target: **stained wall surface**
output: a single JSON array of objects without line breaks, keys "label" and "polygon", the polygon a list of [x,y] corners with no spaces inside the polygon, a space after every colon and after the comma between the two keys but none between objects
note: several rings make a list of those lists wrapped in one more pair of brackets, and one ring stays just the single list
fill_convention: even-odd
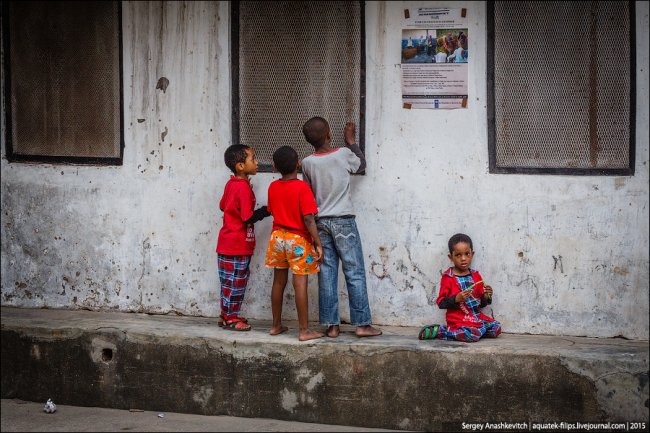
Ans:
[{"label": "stained wall surface", "polygon": [[[363,244],[371,310],[375,324],[415,326],[444,321],[444,312],[432,304],[442,270],[449,266],[446,244],[452,234],[463,231],[472,237],[476,252],[474,264],[495,291],[493,306],[488,307],[507,332],[520,333],[648,339],[649,244],[648,215],[648,3],[636,2],[636,164],[634,176],[497,175],[488,172],[486,39],[470,38],[470,50],[477,54],[469,65],[469,106],[463,110],[406,110],[402,108],[399,41],[402,8],[424,5],[468,8],[470,34],[486,35],[486,5],[476,2],[366,2],[366,138],[367,174],[352,179],[352,195]],[[228,2],[123,2],[124,164],[116,167],[7,163],[2,145],[2,305],[211,316],[218,315],[219,293],[215,247],[222,217],[217,204],[230,173],[223,163],[223,152],[231,142],[229,6]],[[243,314],[256,319],[271,319],[270,292],[273,273],[262,264],[272,221],[268,218],[256,225],[257,244]],[[258,202],[265,205],[267,187],[279,175],[261,172],[251,179]],[[312,277],[309,284],[310,318],[317,319],[317,279]],[[287,318],[296,318],[291,287],[287,289],[284,313]],[[343,281],[341,292],[341,319],[350,320]],[[156,86],[163,76],[170,83],[164,90]],[[342,140],[342,131],[335,131],[335,140]]]}]

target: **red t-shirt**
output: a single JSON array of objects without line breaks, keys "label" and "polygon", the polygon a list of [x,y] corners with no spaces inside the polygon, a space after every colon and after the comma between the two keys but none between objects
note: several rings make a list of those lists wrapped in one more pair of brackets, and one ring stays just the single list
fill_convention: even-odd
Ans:
[{"label": "red t-shirt", "polygon": [[245,224],[244,221],[252,217],[256,201],[255,196],[249,181],[232,175],[224,188],[224,192],[219,205],[220,209],[224,212],[223,217],[223,225],[219,233],[216,251],[217,253],[227,255],[253,255],[255,244],[254,224]]},{"label": "red t-shirt", "polygon": [[299,179],[293,179],[291,180],[276,180],[269,185],[267,207],[268,211],[272,214],[274,219],[273,226],[273,230],[280,229],[284,229],[302,236],[310,242],[314,242],[306,227],[303,220],[303,216],[311,214],[316,214],[318,210],[312,190],[307,183]]}]

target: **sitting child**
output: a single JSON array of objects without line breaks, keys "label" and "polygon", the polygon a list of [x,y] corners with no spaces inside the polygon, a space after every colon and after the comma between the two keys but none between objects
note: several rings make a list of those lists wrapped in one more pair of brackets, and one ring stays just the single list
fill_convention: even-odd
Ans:
[{"label": "sitting child", "polygon": [[491,304],[493,291],[489,285],[485,285],[479,272],[470,268],[474,253],[471,238],[464,234],[459,233],[451,237],[448,242],[449,257],[453,264],[441,277],[440,290],[436,302],[441,309],[447,309],[446,316],[447,326],[435,324],[423,327],[418,336],[419,340],[432,339],[456,340],[467,342],[476,342],[483,336],[496,338],[501,332],[501,324],[478,310],[487,305]]}]

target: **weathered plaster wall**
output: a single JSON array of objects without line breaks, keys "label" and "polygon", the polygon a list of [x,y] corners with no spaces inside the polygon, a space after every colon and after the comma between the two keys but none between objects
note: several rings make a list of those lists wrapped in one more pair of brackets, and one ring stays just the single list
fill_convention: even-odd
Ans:
[{"label": "weathered plaster wall", "polygon": [[[116,309],[130,311],[165,312],[175,310],[188,314],[214,314],[218,300],[214,248],[218,226],[215,199],[226,175],[222,160],[223,151],[230,141],[229,48],[228,3],[205,2],[123,2],[124,106],[125,144],[123,167],[97,167],[19,164],[2,164],[2,304],[64,308]],[[155,88],[162,76],[170,82],[165,90]]]},{"label": "weathered plaster wall", "polygon": [[[470,104],[467,110],[444,111],[402,110],[400,103],[399,47],[393,43],[400,27],[402,3],[385,2],[368,8],[367,27],[368,127],[367,131],[368,177],[355,179],[361,226],[364,239],[375,315],[395,320],[408,316],[418,323],[444,321],[444,314],[424,301],[439,280],[439,271],[448,266],[446,239],[455,232],[464,232],[473,237],[477,254],[474,263],[495,290],[493,312],[509,332],[519,332],[648,338],[648,7],[637,2],[637,116],[636,173],[633,177],[501,175],[488,174],[485,55],[474,56],[469,73]],[[486,9],[482,4],[468,3],[471,35],[486,35]],[[486,53],[485,39],[474,37],[470,51]]]},{"label": "weathered plaster wall", "polygon": [[[446,240],[459,230],[472,236],[477,254],[474,263],[495,290],[493,312],[507,332],[648,339],[649,238],[648,221],[648,3],[636,2],[637,44],[636,174],[628,177],[594,176],[489,175],[488,170],[485,54],[475,56],[470,64],[469,81],[470,102],[467,110],[402,110],[399,44],[402,8],[418,5],[451,6],[450,2],[366,2],[367,97],[366,132],[367,175],[354,177],[352,189],[363,243],[373,319],[377,324],[418,325],[444,321],[444,313],[427,302],[438,287],[440,271],[448,266]],[[93,167],[2,163],[2,305],[33,307],[109,309],[213,316],[217,314],[219,291],[214,248],[221,221],[217,203],[229,174],[221,159],[230,141],[229,5],[225,2],[124,2],[123,9],[125,136],[124,166],[118,167]],[[263,266],[263,254],[271,227],[270,218],[256,224],[258,245],[243,313],[250,317],[269,319],[272,272]],[[483,2],[454,2],[452,7],[468,7],[471,34],[486,34],[486,10]],[[278,175],[260,173],[252,179],[259,204],[266,204],[266,188]],[[310,317],[317,319],[317,281],[310,278]],[[470,51],[487,53],[484,38],[470,38]],[[290,287],[284,309],[286,318],[296,318]],[[161,76],[170,80],[166,90],[155,89]],[[345,292],[342,288],[342,319],[348,319]]]}]

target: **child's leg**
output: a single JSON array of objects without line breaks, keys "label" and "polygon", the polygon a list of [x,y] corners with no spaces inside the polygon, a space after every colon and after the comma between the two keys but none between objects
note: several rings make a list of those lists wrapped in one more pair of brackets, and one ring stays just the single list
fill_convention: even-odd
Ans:
[{"label": "child's leg", "polygon": [[356,223],[353,218],[336,219],[337,224],[332,229],[337,249],[339,252],[349,298],[350,320],[352,325],[359,327],[366,326],[371,324],[371,316],[367,291],[366,278],[364,266],[364,257],[360,238]]},{"label": "child's leg", "polygon": [[500,322],[496,321],[492,321],[494,322],[484,322],[484,325],[486,329],[485,335],[486,337],[495,338],[499,335],[501,334],[502,330]]},{"label": "child's leg", "polygon": [[228,317],[238,317],[244,300],[248,280],[250,275],[250,271],[249,267],[251,259],[251,256],[237,256],[237,259],[235,263],[235,274],[232,282],[232,286],[228,308],[226,312]]},{"label": "child's leg", "polygon": [[221,295],[220,299],[221,315],[225,321],[238,317],[244,298],[250,272],[249,267],[252,256],[238,256],[218,255],[218,261],[219,275],[221,286]]},{"label": "child's leg", "polygon": [[336,219],[332,230],[341,261],[349,298],[349,307],[351,324],[357,326],[355,334],[360,337],[368,337],[382,335],[382,330],[371,326],[371,316],[367,292],[362,246],[357,226],[354,218]]},{"label": "child's leg", "polygon": [[283,302],[283,296],[288,278],[288,269],[284,269],[274,268],[274,276],[271,295],[272,309],[273,323],[270,332],[271,335],[277,335],[287,330],[287,327],[282,325],[282,319],[281,321]]},{"label": "child's leg", "polygon": [[451,332],[447,326],[441,325],[438,334],[438,338],[445,340],[453,340],[467,342],[476,342],[482,337],[485,332],[485,327],[476,328],[472,327],[461,327],[456,329]]},{"label": "child's leg", "polygon": [[338,328],[335,332],[333,327],[338,327],[340,323],[338,297],[338,285],[339,257],[331,230],[332,219],[326,218],[318,221],[317,226],[323,249],[323,258],[318,275],[319,291],[319,323],[332,329],[332,336],[338,335]]},{"label": "child's leg", "polygon": [[450,331],[448,327],[445,325],[440,325],[437,336],[438,339],[449,340],[456,340],[455,335],[456,337],[456,331]]},{"label": "child's leg", "polygon": [[304,341],[324,337],[325,333],[310,330],[308,326],[308,298],[307,289],[308,275],[299,275],[293,274],[293,283],[295,294],[295,300],[299,324],[299,340]]},{"label": "child's leg", "polygon": [[228,256],[218,254],[218,274],[220,282],[220,316],[223,316],[227,309],[227,304],[229,303],[230,291],[230,280],[229,276],[230,272],[228,269]]}]

